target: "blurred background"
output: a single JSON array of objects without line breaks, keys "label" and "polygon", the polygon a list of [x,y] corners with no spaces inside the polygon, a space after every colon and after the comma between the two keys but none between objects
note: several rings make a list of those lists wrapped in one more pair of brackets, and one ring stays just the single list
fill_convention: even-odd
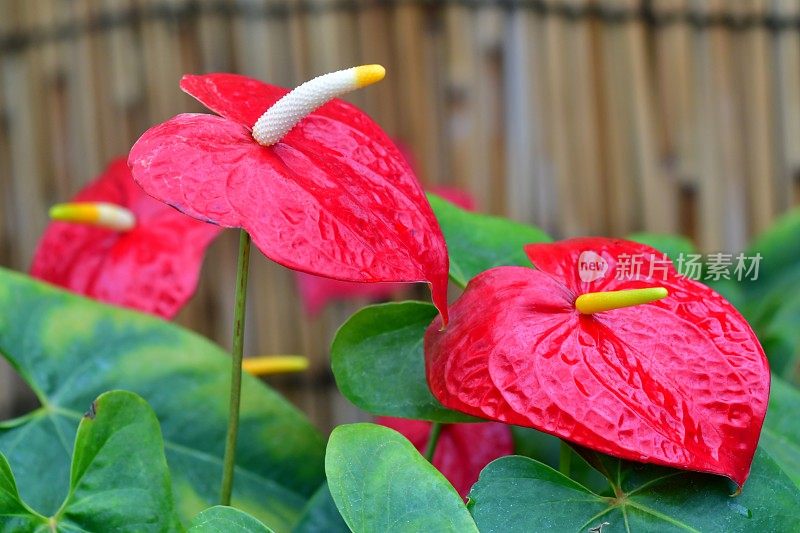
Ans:
[{"label": "blurred background", "polygon": [[[596,234],[619,236],[641,230],[686,234],[704,251],[737,252],[781,213],[800,202],[800,3],[795,0],[362,0],[0,0],[0,265],[26,272],[52,203],[69,199],[115,156],[124,154],[145,129],[178,113],[204,110],[177,87],[182,73],[237,72],[289,87],[321,73],[364,63],[380,63],[388,67],[385,81],[349,97],[373,116],[408,152],[425,186],[452,186],[472,196],[479,210],[539,225],[556,237]],[[294,353],[310,356],[313,365],[307,373],[268,379],[323,428],[362,416],[335,392],[328,365],[328,344],[338,326],[366,300],[333,301],[312,317],[301,303],[294,274],[254,253],[252,262],[246,354]],[[197,295],[178,321],[229,348],[231,333],[237,233],[230,230],[210,248]],[[0,415],[23,409],[31,398],[8,367],[0,369]]]}]

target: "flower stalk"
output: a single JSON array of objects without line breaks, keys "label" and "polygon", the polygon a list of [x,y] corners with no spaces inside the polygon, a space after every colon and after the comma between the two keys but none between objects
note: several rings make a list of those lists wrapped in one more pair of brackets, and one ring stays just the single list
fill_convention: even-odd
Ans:
[{"label": "flower stalk", "polygon": [[569,446],[565,441],[561,440],[560,442],[559,465],[559,472],[568,477],[570,476],[571,458],[571,450]]},{"label": "flower stalk", "polygon": [[242,371],[243,348],[246,305],[246,296],[248,281],[251,240],[249,234],[242,229],[240,233],[235,300],[231,366],[230,406],[223,467],[220,502],[223,505],[230,505],[234,476],[236,447],[238,434]]},{"label": "flower stalk", "polygon": [[428,461],[432,463],[433,458],[441,433],[443,426],[443,424],[439,422],[433,422],[432,424],[428,442],[426,448],[424,456]]}]

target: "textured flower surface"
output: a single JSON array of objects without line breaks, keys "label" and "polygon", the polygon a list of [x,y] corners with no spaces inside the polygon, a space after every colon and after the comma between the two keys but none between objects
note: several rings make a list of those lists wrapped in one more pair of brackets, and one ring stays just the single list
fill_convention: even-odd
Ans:
[{"label": "textured flower surface", "polygon": [[[465,498],[477,480],[482,469],[493,460],[514,453],[514,445],[510,427],[503,424],[489,422],[481,423],[444,424],[434,454],[432,463],[451,483],[461,496]],[[394,429],[406,437],[417,449],[420,453],[425,453],[432,427],[432,422],[390,417],[377,417],[376,423]]]},{"label": "textured flower surface", "polygon": [[288,268],[334,279],[363,282],[429,282],[436,306],[446,314],[448,263],[445,241],[420,185],[401,153],[376,123],[354,106],[335,98],[304,118],[274,145],[264,147],[253,138],[252,129],[257,120],[282,97],[288,90],[234,74],[185,75],[180,87],[220,116],[205,114],[181,114],[146,131],[131,150],[129,161],[135,179],[149,194],[198,219],[229,227],[244,228],[264,255]]},{"label": "textured flower surface", "polygon": [[[536,270],[524,267],[497,267],[475,277],[451,309],[451,322],[444,331],[438,317],[428,329],[425,339],[426,372],[432,392],[446,407],[481,417],[536,428],[592,449],[627,459],[725,475],[742,485],[747,478],[767,407],[770,377],[764,352],[749,325],[730,303],[708,287],[679,275],[657,250],[636,243],[602,238],[585,238],[525,247]],[[575,301],[581,294],[653,287],[666,287],[670,296],[648,304],[587,314],[577,311]]]},{"label": "textured flower surface", "polygon": [[39,243],[30,271],[32,276],[101,301],[135,309],[168,318],[173,317],[192,296],[197,286],[205,249],[220,231],[219,227],[199,222],[148,196],[133,180],[124,157],[111,163],[101,175],[77,194],[73,201],[112,204],[125,208],[134,215],[135,224],[132,229],[121,231],[85,224],[66,222],[52,222]]},{"label": "textured flower surface", "polygon": [[[330,302],[359,300],[380,301],[390,299],[402,291],[404,285],[396,283],[380,283],[368,284],[353,282],[341,281],[295,271],[295,277],[304,309],[307,315],[312,317],[317,316]],[[467,210],[473,211],[475,207],[475,201],[469,193],[456,187],[436,186],[428,190]],[[409,154],[403,151],[405,157],[410,162]]]}]

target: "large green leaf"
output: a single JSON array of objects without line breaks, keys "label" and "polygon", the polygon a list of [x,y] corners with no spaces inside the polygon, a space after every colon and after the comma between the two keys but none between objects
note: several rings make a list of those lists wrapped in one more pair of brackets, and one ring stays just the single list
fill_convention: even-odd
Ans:
[{"label": "large green leaf", "polygon": [[774,373],[795,383],[800,383],[800,208],[783,217],[755,240],[744,254],[751,259],[761,254],[757,278],[752,274],[735,285],[741,297],[740,301],[734,302],[748,320],[756,332],[770,360],[770,365]]},{"label": "large green leaf", "polygon": [[408,302],[380,304],[365,307],[348,319],[337,332],[331,348],[332,368],[339,390],[355,405],[373,414],[444,422],[477,421],[477,419],[445,408],[432,395],[426,382],[423,349],[423,339],[425,331],[437,313],[436,307],[423,302],[407,301]]},{"label": "large green leaf", "polygon": [[188,532],[191,533],[273,533],[270,529],[253,517],[237,509],[226,506],[215,506],[203,511],[192,520]]},{"label": "large green leaf", "polygon": [[753,324],[755,330],[769,359],[773,375],[777,375],[796,384],[800,383],[800,278],[798,282],[781,295],[781,302],[768,317]]},{"label": "large green leaf", "polygon": [[465,287],[469,280],[481,272],[490,268],[503,265],[532,266],[523,249],[525,244],[552,241],[550,237],[540,229],[503,218],[469,212],[429,192],[428,198],[445,237],[450,260],[450,278],[459,285]]},{"label": "large green leaf", "polygon": [[732,497],[733,486],[727,479],[710,475],[625,462],[606,457],[598,463],[610,480],[613,496],[601,496],[543,464],[525,457],[511,456],[498,459],[486,467],[470,494],[470,509],[481,533],[507,533],[541,531],[599,531],[602,525],[602,533],[670,531],[710,532],[796,531],[800,518],[800,491],[766,453],[758,450],[749,478],[740,496]]},{"label": "large green leaf", "polygon": [[390,532],[394,533],[413,532],[462,533],[477,532],[476,527],[460,496],[440,472],[422,457],[408,440],[394,430],[373,424],[352,424],[337,427],[330,436],[326,457],[326,471],[331,494],[343,518],[354,533]]},{"label": "large green leaf", "polygon": [[753,297],[765,294],[773,284],[777,283],[782,277],[795,273],[795,279],[800,278],[800,209],[795,209],[782,217],[771,227],[757,238],[748,249],[745,255],[749,257],[754,257],[759,253],[762,257],[759,267],[759,274],[757,279],[743,283],[743,288]]},{"label": "large green leaf", "polygon": [[[69,463],[76,424],[89,402],[102,392],[114,389],[134,390],[148,401],[160,419],[179,515],[186,521],[218,500],[228,410],[229,356],[207,340],[160,319],[105,305],[54,288],[0,268],[0,352],[37,394],[41,407],[19,419],[0,422],[0,449],[15,467],[20,494],[30,505],[48,515],[56,511],[68,489]],[[244,376],[234,504],[280,531],[290,530],[306,501],[323,480],[324,441],[303,415],[285,400],[251,376]]]},{"label": "large green leaf", "polygon": [[293,533],[349,533],[350,531],[340,514],[332,497],[327,482],[325,482],[309,501],[304,512],[299,521],[293,529]]},{"label": "large green leaf", "polygon": [[759,446],[768,452],[786,474],[800,487],[800,419],[798,419],[798,408],[800,408],[800,392],[796,389],[780,379],[773,376],[771,384],[769,406],[759,442]]},{"label": "large green leaf", "polygon": [[6,459],[0,454],[0,530],[5,531],[35,531],[42,532],[63,531],[80,531],[159,532],[179,529],[178,521],[174,511],[170,481],[158,420],[152,410],[142,398],[133,393],[125,391],[113,391],[101,395],[81,418],[75,442],[68,493],[58,509],[51,517],[38,513],[23,503]]}]

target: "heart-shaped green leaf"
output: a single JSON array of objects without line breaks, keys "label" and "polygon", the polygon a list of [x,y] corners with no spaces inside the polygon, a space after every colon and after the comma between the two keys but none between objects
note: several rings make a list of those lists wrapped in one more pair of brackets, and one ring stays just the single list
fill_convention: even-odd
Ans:
[{"label": "heart-shaped green leaf", "polygon": [[609,479],[613,496],[601,496],[543,464],[525,457],[511,456],[498,459],[486,467],[470,494],[469,507],[481,533],[508,533],[538,531],[559,531],[625,533],[661,531],[715,532],[794,531],[800,521],[800,491],[764,451],[758,450],[749,477],[740,496],[732,497],[733,484],[723,477],[620,461],[606,456],[596,464]]},{"label": "heart-shaped green leaf", "polygon": [[759,446],[768,452],[773,459],[790,478],[800,487],[800,422],[797,415],[797,411],[800,406],[800,391],[791,386],[780,379],[772,376],[769,405],[759,442]]},{"label": "heart-shaped green leaf", "polygon": [[179,530],[178,520],[174,511],[170,480],[159,424],[154,412],[140,396],[126,391],[113,391],[101,395],[81,418],[74,446],[69,487],[66,498],[55,513],[48,517],[29,508],[20,497],[10,468],[4,456],[0,455],[0,530],[5,531],[81,531],[158,532]]},{"label": "heart-shaped green leaf", "polygon": [[[41,407],[21,418],[0,423],[0,449],[16,467],[18,487],[24,500],[44,514],[54,514],[66,494],[69,481],[69,464],[75,427],[84,409],[99,393],[114,389],[134,390],[148,401],[160,418],[179,516],[187,522],[203,509],[217,503],[228,411],[229,356],[206,339],[157,318],[105,305],[54,288],[0,268],[0,352],[37,394]],[[307,499],[323,480],[324,441],[298,410],[259,381],[247,375],[243,378],[242,409],[233,504],[280,531],[288,531],[299,515]]]},{"label": "heart-shaped green leaf", "polygon": [[225,506],[215,506],[200,512],[191,522],[188,532],[191,533],[273,533],[270,529],[253,517],[244,512],[234,508]]},{"label": "heart-shaped green leaf", "polygon": [[538,228],[503,218],[468,212],[434,194],[429,193],[428,198],[444,235],[450,259],[450,278],[459,285],[465,287],[468,281],[481,272],[493,267],[505,265],[533,267],[523,250],[523,246],[531,243],[548,242],[552,240],[547,234]]},{"label": "heart-shaped green leaf", "polygon": [[373,414],[445,422],[479,421],[475,418],[444,408],[432,395],[426,382],[423,349],[424,332],[437,313],[435,306],[422,302],[408,301],[399,303],[378,304],[363,308],[348,319],[337,332],[331,348],[332,369],[339,389],[353,404]]},{"label": "heart-shaped green leaf", "polygon": [[349,533],[350,531],[340,514],[331,495],[327,482],[325,482],[312,497],[309,501],[300,519],[293,529],[293,533]]},{"label": "heart-shaped green leaf", "polygon": [[478,531],[460,496],[444,477],[426,460],[421,456],[410,442],[394,430],[373,424],[351,424],[337,427],[331,434],[325,460],[327,476],[331,494],[342,516],[354,533],[390,532],[397,533],[420,531],[466,533]]}]

